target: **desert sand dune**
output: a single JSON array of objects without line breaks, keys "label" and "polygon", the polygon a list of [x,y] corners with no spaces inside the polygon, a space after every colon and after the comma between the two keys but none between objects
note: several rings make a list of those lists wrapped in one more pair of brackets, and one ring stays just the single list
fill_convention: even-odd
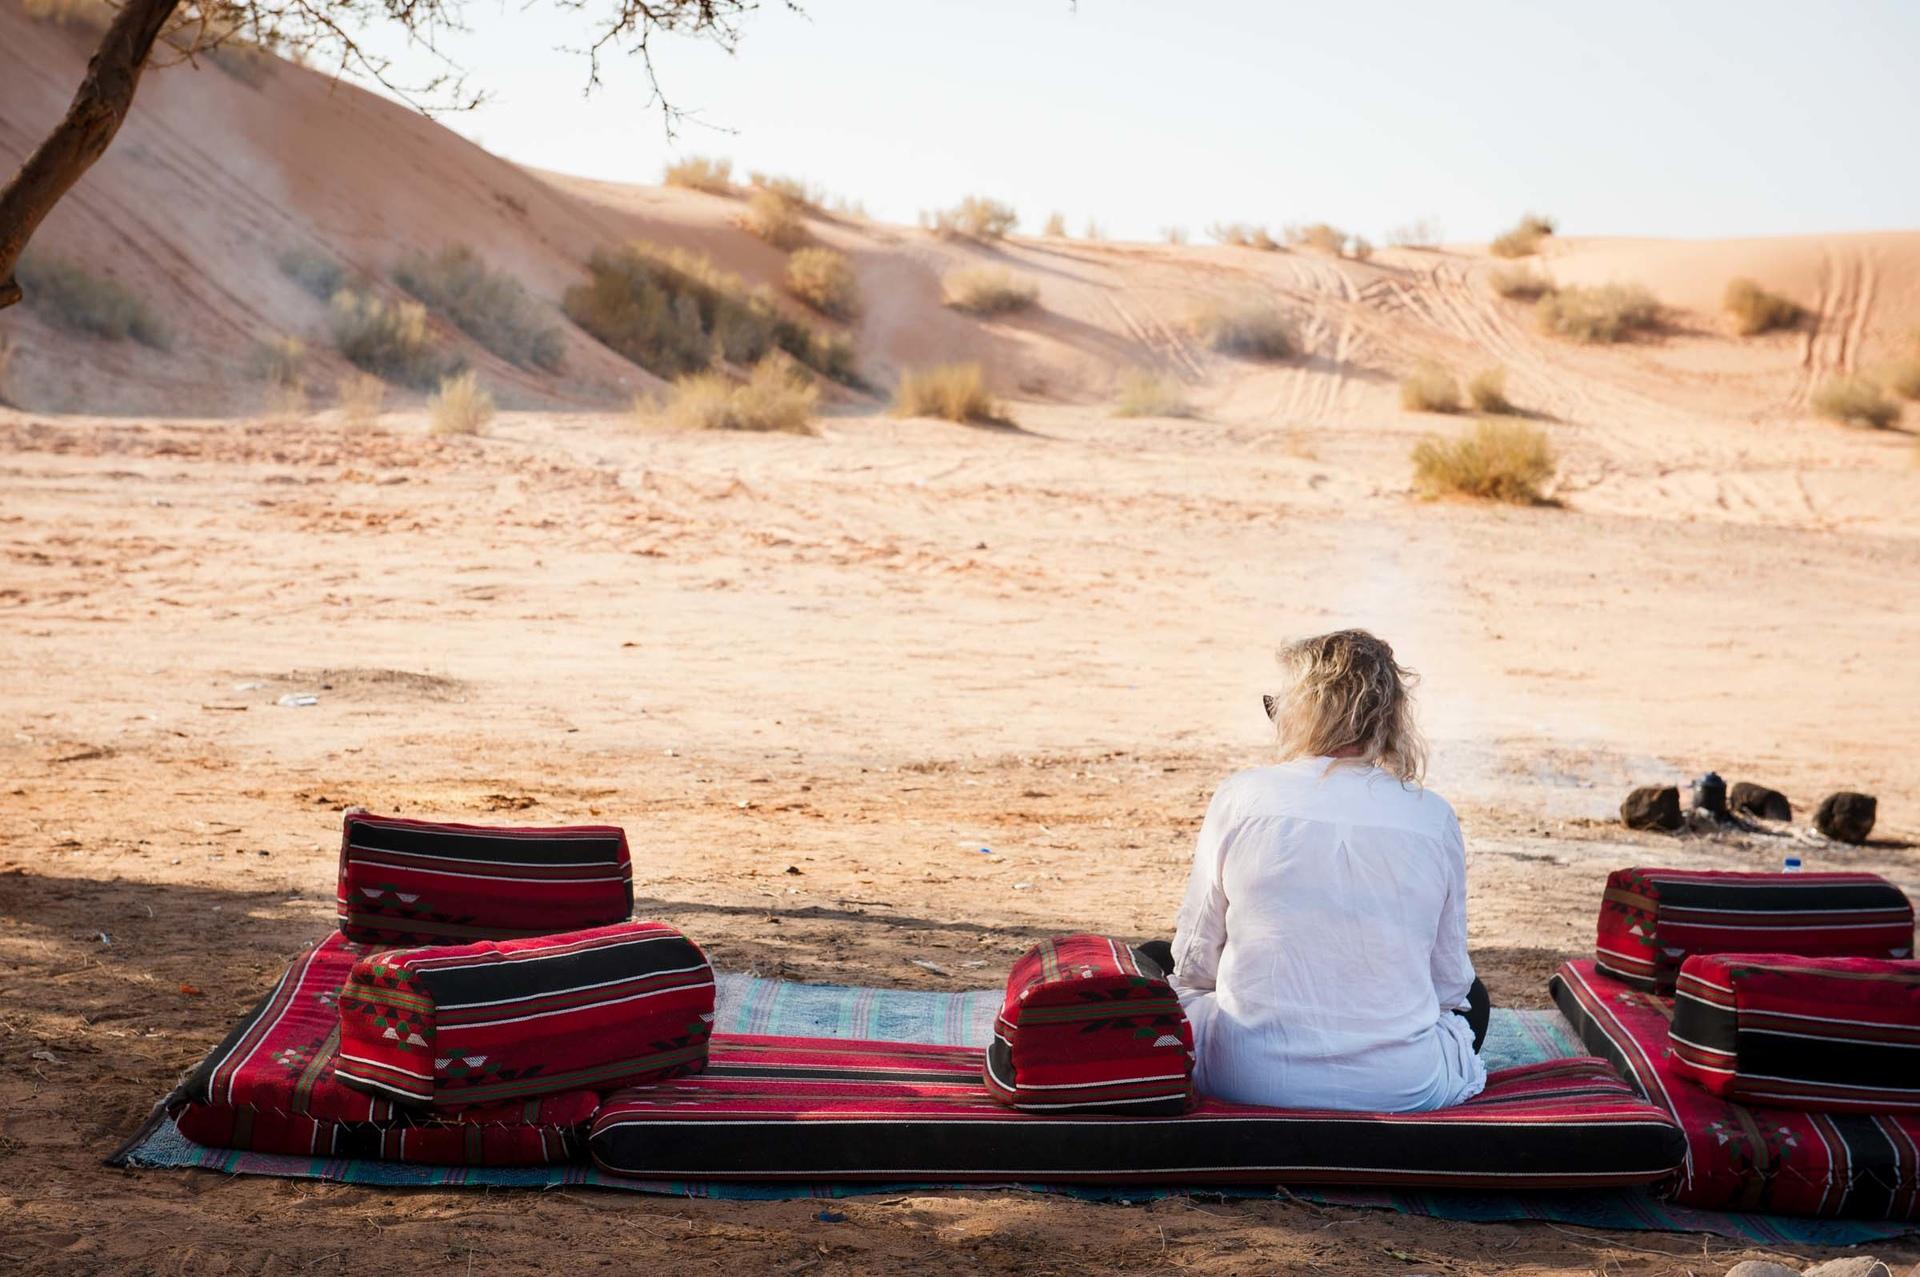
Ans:
[{"label": "desert sand dune", "polygon": [[[435,1272],[478,1255],[498,1272],[551,1271],[555,1248],[699,1271],[1014,1273],[1060,1263],[1125,1270],[1378,1272],[1383,1254],[1462,1272],[1723,1271],[1742,1248],[1698,1238],[1453,1224],[1281,1202],[1116,1208],[988,1193],[850,1200],[829,1234],[818,1205],[413,1192],[100,1170],[100,1159],[329,918],[340,807],[485,821],[615,820],[632,832],[641,909],[685,925],[724,966],[800,979],[951,988],[990,984],[1035,937],[1074,927],[1142,937],[1166,932],[1211,786],[1264,756],[1272,647],[1285,636],[1352,623],[1378,627],[1425,676],[1421,712],[1472,847],[1471,948],[1498,1001],[1540,1007],[1551,966],[1587,946],[1604,871],[1634,861],[1762,870],[1794,850],[1817,866],[1873,868],[1920,895],[1920,476],[1911,429],[1855,429],[1808,415],[1820,379],[1892,359],[1920,319],[1920,232],[1710,242],[1552,238],[1532,268],[1564,284],[1642,283],[1669,308],[1662,331],[1611,347],[1543,335],[1529,305],[1497,296],[1483,246],[1382,250],[1366,263],[1292,251],[1014,237],[985,246],[848,216],[815,218],[812,234],[850,257],[866,306],[849,331],[873,393],[833,390],[813,436],[680,431],[627,410],[662,383],[565,322],[556,307],[594,249],[637,238],[705,254],[752,285],[776,285],[784,257],[736,226],[739,198],[587,180],[515,166],[398,106],[300,67],[274,63],[243,79],[210,65],[153,72],[119,141],[48,223],[38,245],[125,283],[166,314],[172,350],[72,336],[27,304],[0,315],[17,351],[0,433],[0,1252],[27,1271],[321,1271],[376,1237],[383,1260]],[[566,334],[559,374],[516,368],[447,330],[505,410],[479,437],[431,435],[419,394],[395,392],[377,425],[353,429],[330,410],[325,307],[281,274],[278,254],[306,245],[384,281],[400,253],[466,243],[527,286]],[[1416,500],[1408,450],[1464,419],[1402,410],[1397,382],[1421,360],[1507,371],[1509,395],[1560,455],[1555,507]],[[1785,789],[1802,816],[1793,830],[1680,839],[1623,831],[1611,816],[1629,785],[1685,779],[1709,766]],[[67,99],[87,40],[0,3],[0,166],[15,163]],[[981,360],[1018,429],[890,419],[883,399],[905,368]],[[1284,311],[1303,351],[1273,364],[1221,356],[1189,329],[1196,306],[1252,297]],[[252,343],[279,332],[308,338],[321,396],[309,414],[265,420]],[[944,307],[942,276],[968,266],[1003,268],[1038,286],[1034,309],[989,322]],[[1814,311],[1803,330],[1738,339],[1718,311],[1727,280],[1744,274]],[[1850,850],[1807,835],[1805,813],[1843,786],[1880,795],[1876,842]],[[1121,376],[1144,367],[1179,384],[1193,415],[1125,420],[1110,409]]]}]

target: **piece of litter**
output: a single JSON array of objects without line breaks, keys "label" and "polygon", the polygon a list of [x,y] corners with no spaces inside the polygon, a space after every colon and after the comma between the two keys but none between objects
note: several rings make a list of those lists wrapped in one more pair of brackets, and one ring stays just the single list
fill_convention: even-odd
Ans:
[{"label": "piece of litter", "polygon": [[1019,882],[1012,885],[1014,890],[1029,890],[1034,885],[1030,882]]},{"label": "piece of litter", "polygon": [[113,942],[111,936],[106,932],[102,931],[97,933],[99,943],[104,946],[111,946]]},{"label": "piece of litter", "polygon": [[951,970],[937,963],[922,959],[911,959],[912,964],[933,973],[944,976],[952,976]]},{"label": "piece of litter", "polygon": [[284,707],[310,707],[318,704],[318,696],[314,694],[288,693],[277,699],[277,704]]},{"label": "piece of litter", "polygon": [[990,855],[994,854],[990,847],[983,846],[978,848],[979,854]]},{"label": "piece of litter", "polygon": [[793,875],[797,876],[803,873],[797,866],[789,865],[784,872],[788,875]]},{"label": "piece of litter", "polygon": [[62,1063],[58,1056],[50,1050],[43,1050],[32,1051],[30,1058],[41,1061],[57,1064]]},{"label": "piece of litter", "polygon": [[243,692],[261,689],[265,684],[255,681],[234,684],[232,690],[236,692]]},{"label": "piece of litter", "polygon": [[180,983],[179,990],[181,994],[195,997],[202,996],[202,990],[195,986],[187,983]]},{"label": "piece of litter", "polygon": [[818,1221],[828,1223],[837,1223],[844,1222],[847,1218],[846,1214],[823,1210],[816,1214],[814,1218]]},{"label": "piece of litter", "polygon": [[972,969],[982,967],[986,965],[986,961],[981,959],[963,961],[960,965],[964,968]]}]

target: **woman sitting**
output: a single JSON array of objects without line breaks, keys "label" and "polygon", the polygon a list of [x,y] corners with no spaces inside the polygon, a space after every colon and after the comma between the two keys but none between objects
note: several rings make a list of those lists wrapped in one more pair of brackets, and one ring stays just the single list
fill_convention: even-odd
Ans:
[{"label": "woman sitting", "polygon": [[1361,630],[1347,630],[1294,642],[1280,653],[1290,685],[1266,706],[1278,729],[1281,763],[1232,775],[1215,793],[1206,816],[1172,947],[1173,983],[1194,1027],[1199,1091],[1225,1100],[1269,1106],[1403,1112],[1455,1105],[1479,1093],[1487,1075],[1477,1054],[1490,1010],[1466,950],[1465,849],[1456,816],[1445,799],[1419,786],[1426,750],[1412,719],[1409,691],[1415,675],[1398,665],[1388,644]]}]

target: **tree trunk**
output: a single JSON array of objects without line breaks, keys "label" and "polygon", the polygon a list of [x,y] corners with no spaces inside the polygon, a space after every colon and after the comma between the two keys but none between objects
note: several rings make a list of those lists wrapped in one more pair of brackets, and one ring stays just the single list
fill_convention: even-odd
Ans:
[{"label": "tree trunk", "polygon": [[129,111],[139,79],[155,41],[180,0],[126,0],[91,56],[85,77],[63,119],[0,191],[0,310],[21,301],[22,290],[13,276],[20,256],[43,219],[106,150]]}]

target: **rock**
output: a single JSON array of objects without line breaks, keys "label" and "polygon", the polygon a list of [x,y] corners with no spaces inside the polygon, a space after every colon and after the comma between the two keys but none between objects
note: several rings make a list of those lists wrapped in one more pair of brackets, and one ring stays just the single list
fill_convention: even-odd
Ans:
[{"label": "rock", "polygon": [[1877,800],[1872,796],[1854,792],[1843,791],[1828,796],[1819,806],[1814,819],[1815,827],[1828,838],[1852,844],[1864,843],[1873,829],[1877,814]]},{"label": "rock", "polygon": [[1743,780],[1732,785],[1729,796],[1729,806],[1735,814],[1773,821],[1790,821],[1792,817],[1791,805],[1785,795],[1775,790]]},{"label": "rock", "polygon": [[1672,832],[1679,830],[1683,824],[1677,787],[1671,786],[1647,786],[1634,789],[1621,805],[1621,819],[1627,827],[1635,829],[1656,829]]},{"label": "rock", "polygon": [[1726,818],[1728,798],[1725,781],[1715,772],[1709,771],[1694,781],[1692,788],[1691,805],[1696,809],[1703,810],[1716,818]]},{"label": "rock", "polygon": [[1805,1277],[1893,1277],[1888,1264],[1869,1256],[1848,1256],[1819,1263],[1805,1270]]},{"label": "rock", "polygon": [[1727,1271],[1726,1277],[1801,1277],[1799,1271],[1772,1261],[1750,1261],[1740,1262]]}]

